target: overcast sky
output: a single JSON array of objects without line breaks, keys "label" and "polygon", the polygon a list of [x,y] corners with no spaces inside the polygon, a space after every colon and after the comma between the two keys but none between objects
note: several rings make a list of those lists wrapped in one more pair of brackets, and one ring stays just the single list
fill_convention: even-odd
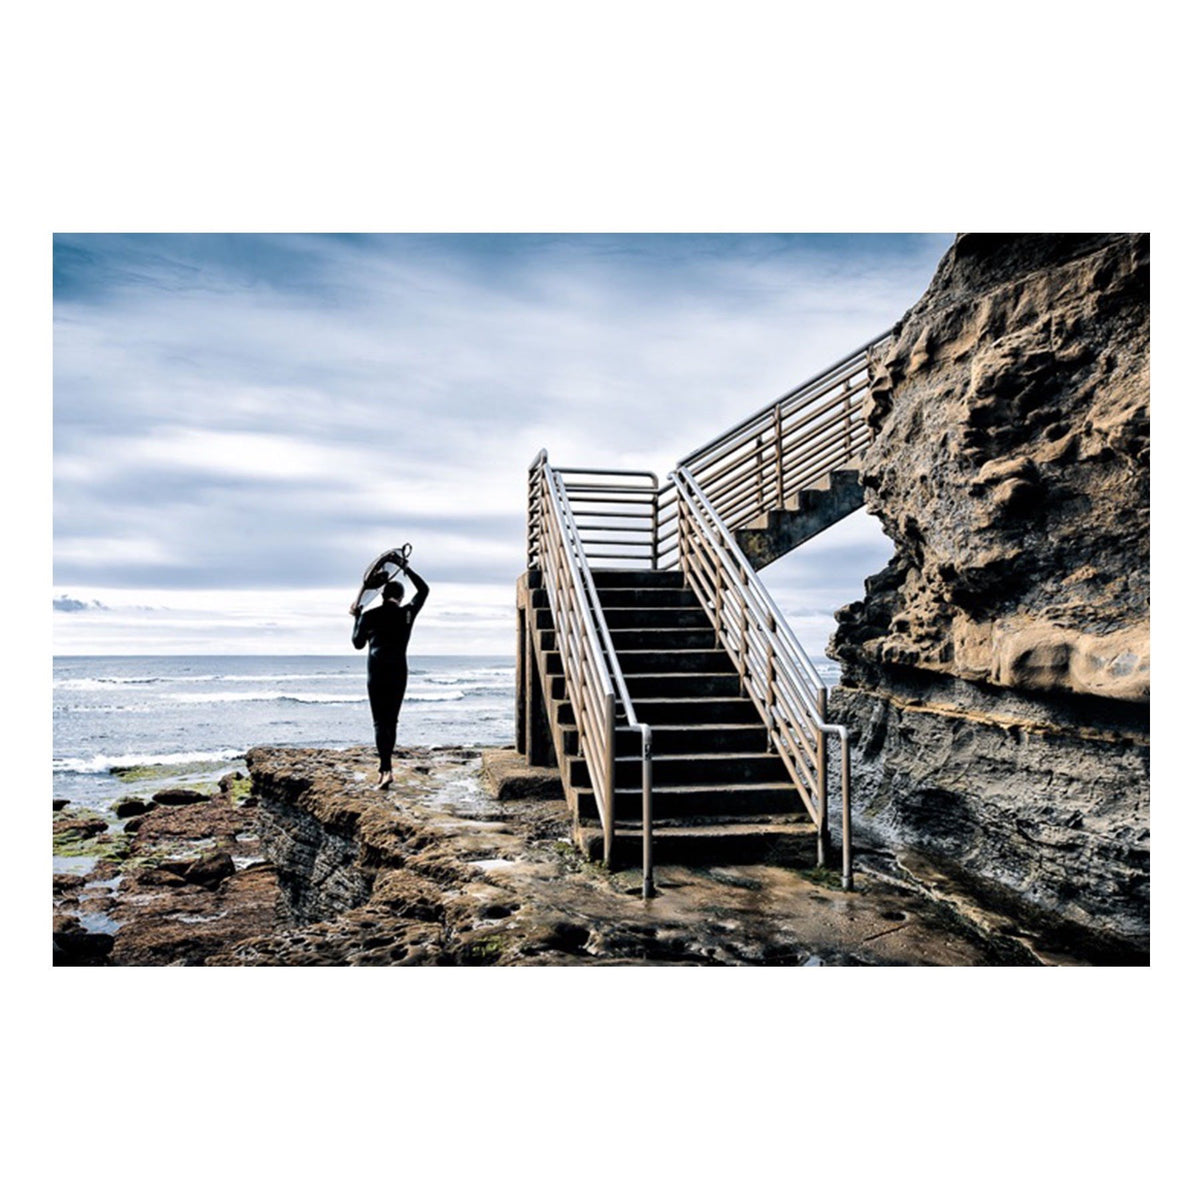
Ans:
[{"label": "overcast sky", "polygon": [[[892,324],[921,295],[951,235],[65,235],[55,236],[54,611],[56,653],[349,653],[347,610],[368,559],[405,540],[434,591],[413,640],[412,653],[512,653],[513,583],[523,568],[525,470],[541,446],[556,463],[667,470],[688,451]],[[822,653],[833,608],[861,595],[862,579],[885,563],[890,546],[861,512],[764,574],[812,653]]]}]

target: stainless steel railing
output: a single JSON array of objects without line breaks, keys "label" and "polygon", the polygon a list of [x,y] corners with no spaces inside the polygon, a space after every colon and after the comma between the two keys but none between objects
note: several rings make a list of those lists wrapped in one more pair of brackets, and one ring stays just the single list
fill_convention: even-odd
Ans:
[{"label": "stainless steel railing", "polygon": [[843,887],[852,888],[849,748],[846,727],[826,722],[827,689],[731,532],[773,509],[783,508],[788,497],[854,460],[870,440],[864,414],[870,364],[891,339],[885,332],[682,459],[663,487],[651,472],[550,467],[543,449],[530,467],[528,564],[544,570],[570,700],[577,715],[580,745],[601,814],[606,862],[610,860],[614,826],[616,708],[620,705],[623,723],[641,731],[643,772],[643,893],[653,894],[651,727],[638,722],[596,593],[590,563],[679,569],[707,607],[720,641],[737,665],[744,689],[764,720],[769,744],[779,751],[818,831],[818,862],[824,866],[828,851],[828,737],[840,739]]},{"label": "stainless steel railing", "polygon": [[[576,718],[580,756],[584,761],[598,809],[604,840],[604,862],[610,864],[615,829],[616,737],[618,702],[623,725],[640,732],[642,773],[643,896],[653,896],[653,793],[652,732],[650,726],[638,721],[598,597],[588,558],[589,544],[603,558],[654,560],[652,538],[633,542],[585,541],[572,506],[572,490],[578,499],[595,494],[610,497],[618,492],[647,493],[651,514],[658,491],[657,478],[647,473],[555,470],[543,449],[530,466],[527,533],[528,567],[541,570],[550,603],[557,648],[562,662],[567,694]],[[607,475],[648,477],[652,483],[624,488],[616,484],[593,484],[591,479]],[[602,551],[615,545],[644,546],[605,555]],[[564,475],[589,477],[568,486]],[[614,533],[612,528],[604,524],[591,532]]]},{"label": "stainless steel railing", "polygon": [[854,459],[870,440],[863,412],[869,379],[869,364],[891,337],[885,332],[682,459],[679,465],[688,470],[721,519],[732,529],[740,528],[770,510],[783,508],[787,498]]},{"label": "stainless steel railing", "polygon": [[603,565],[639,566],[657,570],[659,553],[657,543],[657,499],[660,489],[657,475],[651,472],[581,468],[557,468],[563,480],[570,508],[581,536],[580,543],[589,561]]},{"label": "stainless steel railing", "polygon": [[818,864],[824,867],[829,849],[827,736],[838,736],[841,749],[843,888],[853,887],[848,736],[845,727],[826,722],[827,691],[816,669],[738,545],[737,540],[689,469],[680,466],[670,477],[674,485],[678,528],[679,562],[686,579],[706,607],[720,641],[737,667],[743,688],[764,721],[769,744],[778,751],[818,831]]}]

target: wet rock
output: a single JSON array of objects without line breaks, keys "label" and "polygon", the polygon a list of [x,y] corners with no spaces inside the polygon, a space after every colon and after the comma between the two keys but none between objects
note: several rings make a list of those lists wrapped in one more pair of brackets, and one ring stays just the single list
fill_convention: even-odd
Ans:
[{"label": "wet rock", "polygon": [[257,797],[253,794],[248,776],[242,771],[238,770],[225,774],[219,781],[219,794],[230,802],[242,806],[249,807],[257,804]]},{"label": "wet rock", "polygon": [[73,892],[82,887],[85,881],[84,876],[80,875],[60,874],[54,874],[52,884],[53,894],[58,895]]},{"label": "wet rock", "polygon": [[232,858],[228,853],[219,851],[201,857],[188,865],[184,873],[185,882],[208,888],[214,887],[222,880],[235,872],[235,866]]},{"label": "wet rock", "polygon": [[[798,964],[815,953],[832,966],[844,963],[1005,961],[969,931],[948,931],[931,905],[890,884],[868,883],[851,897],[781,866],[747,865],[727,879],[685,866],[659,869],[660,896],[650,905],[641,898],[638,872],[610,873],[581,859],[566,843],[570,818],[562,801],[515,797],[503,803],[504,822],[495,821],[496,801],[463,787],[480,760],[463,752],[442,757],[410,750],[389,795],[369,788],[371,752],[257,748],[247,755],[263,815],[272,830],[263,840],[278,863],[286,910],[297,924],[224,948],[206,960],[215,965],[363,965]],[[294,904],[325,916],[300,924]]]},{"label": "wet rock", "polygon": [[128,796],[118,801],[114,811],[118,819],[132,818],[152,810],[156,805],[154,801],[147,801],[137,796]]},{"label": "wet rock", "polygon": [[131,879],[141,888],[171,888],[182,887],[186,884],[185,874],[190,862],[168,862],[158,866],[146,867],[133,873]]},{"label": "wet rock", "polygon": [[207,795],[191,789],[175,788],[160,791],[154,794],[153,799],[156,804],[174,806],[180,806],[201,803],[211,799]]},{"label": "wet rock", "polygon": [[108,828],[108,822],[105,818],[98,816],[82,816],[61,819],[55,823],[55,835],[81,839],[93,838],[106,832]]},{"label": "wet rock", "polygon": [[[121,892],[110,916],[121,925],[115,937],[110,959],[111,965],[202,965],[221,952],[249,938],[266,935],[278,927],[276,908],[278,890],[274,869],[259,865],[227,876],[212,887],[188,886],[182,878],[164,870],[158,879],[142,876]],[[161,877],[176,878],[180,887],[161,886]]]},{"label": "wet rock", "polygon": [[54,798],[52,802],[54,812],[60,812],[68,806],[69,801],[61,798]]},{"label": "wet rock", "polygon": [[115,941],[112,935],[104,933],[88,933],[75,917],[59,917],[55,918],[53,930],[53,965],[58,966],[79,966],[102,965],[112,950]]}]

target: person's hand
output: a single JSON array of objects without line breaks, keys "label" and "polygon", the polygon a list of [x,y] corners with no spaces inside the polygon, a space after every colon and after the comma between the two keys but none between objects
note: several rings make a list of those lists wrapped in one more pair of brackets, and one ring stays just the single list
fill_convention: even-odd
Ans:
[{"label": "person's hand", "polygon": [[361,610],[357,602],[351,604],[349,611],[351,616],[358,617],[360,614]]}]

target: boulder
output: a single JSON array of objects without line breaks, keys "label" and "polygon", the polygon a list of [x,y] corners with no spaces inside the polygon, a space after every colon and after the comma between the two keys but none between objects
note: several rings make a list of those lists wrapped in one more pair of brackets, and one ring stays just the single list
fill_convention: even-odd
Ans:
[{"label": "boulder", "polygon": [[53,934],[53,965],[102,965],[112,950],[115,938],[109,934],[87,932],[76,918],[60,916],[54,919]]},{"label": "boulder", "polygon": [[105,818],[98,816],[82,816],[63,819],[55,823],[55,835],[64,835],[84,839],[94,837],[107,831],[108,823]]},{"label": "boulder", "polygon": [[115,807],[115,815],[120,819],[138,816],[150,811],[156,806],[154,801],[147,801],[140,797],[132,796],[127,796],[118,801]]},{"label": "boulder", "polygon": [[191,789],[175,788],[161,791],[154,794],[153,799],[156,804],[172,806],[181,806],[204,802],[211,798],[200,792]]},{"label": "boulder", "polygon": [[228,853],[220,851],[204,855],[190,864],[184,874],[186,882],[209,888],[215,888],[222,880],[235,873],[236,868],[232,858]]}]

